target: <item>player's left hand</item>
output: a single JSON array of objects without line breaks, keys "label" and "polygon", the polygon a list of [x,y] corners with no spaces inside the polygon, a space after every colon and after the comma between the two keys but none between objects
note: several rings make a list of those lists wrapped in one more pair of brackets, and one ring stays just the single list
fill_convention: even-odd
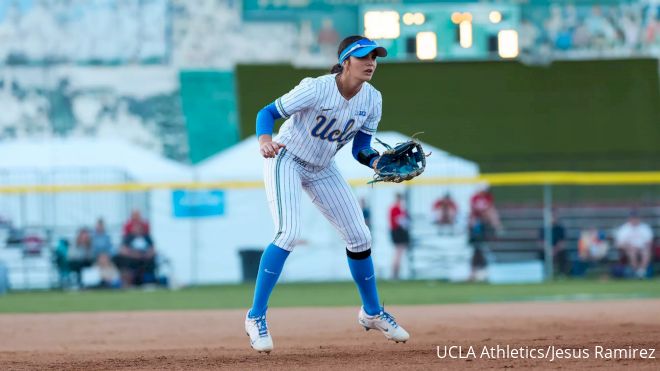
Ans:
[{"label": "player's left hand", "polygon": [[271,141],[262,141],[264,142],[260,142],[260,149],[261,155],[265,158],[272,158],[276,156],[279,152],[280,149],[285,147],[285,145],[277,142]]}]

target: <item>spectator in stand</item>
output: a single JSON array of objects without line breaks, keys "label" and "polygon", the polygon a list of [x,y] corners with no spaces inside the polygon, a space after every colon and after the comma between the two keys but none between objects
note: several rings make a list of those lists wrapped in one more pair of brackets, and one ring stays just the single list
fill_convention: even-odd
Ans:
[{"label": "spectator in stand", "polygon": [[490,227],[494,229],[498,235],[503,233],[503,228],[497,211],[494,204],[494,199],[489,187],[487,184],[483,189],[472,196],[470,203],[471,208],[470,221],[470,228],[472,229],[481,228],[485,230],[485,227]]},{"label": "spectator in stand", "polygon": [[133,223],[128,234],[124,236],[121,247],[118,253],[115,257],[115,263],[120,270],[123,287],[130,287],[134,285],[140,285],[154,279],[155,265],[155,248],[150,235],[145,231],[143,223]]},{"label": "spectator in stand", "polygon": [[337,45],[339,41],[339,35],[335,29],[331,18],[324,18],[322,21],[322,26],[318,33],[317,41],[320,48],[322,54],[326,56],[332,56],[336,53]]},{"label": "spectator in stand", "polygon": [[568,4],[564,6],[563,22],[563,26],[569,29],[575,29],[579,25],[580,19],[579,21],[578,10],[574,4]]},{"label": "spectator in stand", "polygon": [[609,249],[609,245],[606,233],[595,227],[591,227],[581,230],[578,242],[578,256],[582,262],[597,262],[605,258]]},{"label": "spectator in stand", "polygon": [[556,4],[552,4],[550,7],[550,14],[549,18],[545,20],[544,24],[544,28],[547,36],[549,40],[552,45],[556,44],[557,39],[559,34],[563,27],[563,19],[562,10],[560,6]]},{"label": "spectator in stand", "polygon": [[649,265],[651,261],[653,234],[652,230],[648,224],[642,222],[637,211],[634,210],[630,213],[628,221],[624,224],[616,231],[615,238],[616,246],[622,250],[626,255],[628,262],[634,273],[639,278],[646,278]]},{"label": "spectator in stand", "polygon": [[395,254],[393,262],[393,274],[392,276],[395,280],[399,278],[401,260],[404,253],[408,250],[410,241],[409,230],[409,218],[405,206],[403,194],[397,193],[395,202],[390,209],[390,229],[392,241],[395,246]]},{"label": "spectator in stand", "polygon": [[533,53],[539,36],[540,32],[536,26],[530,20],[526,19],[522,19],[520,26],[519,37],[519,45],[521,52],[525,54],[529,54]]},{"label": "spectator in stand", "polygon": [[456,222],[457,210],[457,205],[451,197],[448,191],[444,196],[436,201],[433,206],[433,222],[439,226],[448,226],[453,228]]},{"label": "spectator in stand", "polygon": [[136,209],[132,211],[130,219],[124,224],[123,231],[124,236],[128,235],[133,228],[134,225],[139,224],[141,225],[143,231],[148,235],[150,232],[149,224],[147,220],[143,219],[140,211]]},{"label": "spectator in stand", "polygon": [[76,281],[79,287],[83,286],[81,273],[83,268],[90,267],[94,261],[94,253],[92,248],[90,232],[88,228],[82,228],[78,231],[75,243],[71,246],[68,247],[66,255],[67,257],[67,261],[68,271],[76,274]]},{"label": "spectator in stand", "polygon": [[573,36],[573,45],[575,49],[584,49],[588,48],[590,40],[590,36],[588,28],[585,24],[579,24],[575,29]]},{"label": "spectator in stand", "polygon": [[120,273],[118,269],[112,261],[110,255],[103,253],[97,257],[96,266],[98,269],[100,277],[100,281],[97,288],[106,288],[113,289],[120,288],[122,285],[121,277]]},{"label": "spectator in stand", "polygon": [[586,17],[584,22],[591,36],[591,47],[597,50],[601,50],[614,44],[616,40],[616,33],[615,29],[608,19],[603,15],[603,11],[599,5],[593,5],[592,7],[591,14]]},{"label": "spectator in stand", "polygon": [[106,231],[104,221],[101,217],[97,221],[94,232],[92,233],[91,240],[94,255],[95,259],[104,254],[110,257],[114,256],[113,255],[113,250],[112,243],[110,237]]},{"label": "spectator in stand", "polygon": [[633,12],[626,12],[622,18],[620,26],[623,34],[626,47],[631,52],[636,50],[640,42],[641,36],[641,25],[639,20],[638,20]]},{"label": "spectator in stand", "polygon": [[656,19],[652,12],[650,10],[646,18],[645,27],[643,31],[643,38],[644,44],[647,48],[650,47],[659,46],[656,44],[660,44],[660,20]]},{"label": "spectator in stand", "polygon": [[[553,211],[551,218],[552,218],[551,225],[551,241],[553,261],[556,270],[559,274],[568,275],[569,273],[569,262],[565,245],[566,233],[565,228],[558,219],[555,211]],[[539,239],[541,246],[545,246],[545,228],[542,226],[539,230]]]}]

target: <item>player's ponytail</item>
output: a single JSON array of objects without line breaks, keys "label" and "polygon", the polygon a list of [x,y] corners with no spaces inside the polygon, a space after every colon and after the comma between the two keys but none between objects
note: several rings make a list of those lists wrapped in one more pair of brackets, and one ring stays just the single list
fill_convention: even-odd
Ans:
[{"label": "player's ponytail", "polygon": [[[365,37],[360,35],[352,35],[354,36],[349,36],[342,40],[339,45],[337,53],[338,60],[342,52],[347,47],[351,44],[359,40],[364,39],[365,39]],[[343,66],[338,63],[331,68],[330,74],[331,73],[332,74],[337,73],[341,73],[343,70]]]},{"label": "player's ponytail", "polygon": [[340,73],[342,72],[343,68],[339,63],[337,63],[331,68],[330,72],[331,74]]}]

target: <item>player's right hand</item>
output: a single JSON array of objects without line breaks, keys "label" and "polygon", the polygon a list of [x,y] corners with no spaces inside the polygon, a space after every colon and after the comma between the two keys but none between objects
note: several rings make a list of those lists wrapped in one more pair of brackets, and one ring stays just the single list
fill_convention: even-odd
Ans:
[{"label": "player's right hand", "polygon": [[276,156],[279,152],[280,149],[285,147],[285,145],[277,142],[271,141],[265,141],[260,143],[260,151],[263,157],[266,158],[272,158]]}]

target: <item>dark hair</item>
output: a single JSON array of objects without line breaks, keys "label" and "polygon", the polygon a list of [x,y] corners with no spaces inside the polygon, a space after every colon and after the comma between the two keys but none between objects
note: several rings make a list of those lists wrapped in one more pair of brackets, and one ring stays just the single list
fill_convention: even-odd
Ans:
[{"label": "dark hair", "polygon": [[[353,35],[345,38],[341,41],[339,45],[337,54],[337,58],[340,58],[339,57],[346,47],[355,42],[362,39],[367,39],[363,36],[359,35]],[[342,65],[338,63],[331,68],[331,69],[330,73],[334,74],[335,73],[341,73],[343,69]]]}]

